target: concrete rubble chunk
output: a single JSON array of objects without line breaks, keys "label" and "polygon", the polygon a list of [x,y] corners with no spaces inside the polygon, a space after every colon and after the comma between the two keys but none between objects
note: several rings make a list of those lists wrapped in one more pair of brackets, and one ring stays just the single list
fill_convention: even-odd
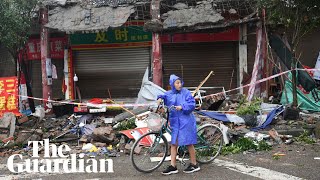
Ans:
[{"label": "concrete rubble chunk", "polygon": [[103,7],[87,9],[77,5],[70,7],[57,7],[49,11],[50,16],[49,17],[49,22],[46,27],[70,33],[71,32],[78,32],[87,31],[91,32],[99,30],[105,30],[111,27],[119,27],[123,25],[127,20],[130,15],[135,12],[134,6],[119,7],[115,8],[109,7]]},{"label": "concrete rubble chunk", "polygon": [[11,113],[4,113],[3,117],[0,118],[0,127],[3,128],[8,128],[13,118],[14,119],[15,119],[15,115]]},{"label": "concrete rubble chunk", "polygon": [[65,6],[68,0],[43,0],[41,1],[42,5],[49,6],[55,6],[60,5],[61,6]]},{"label": "concrete rubble chunk", "polygon": [[97,142],[109,143],[113,142],[114,138],[115,138],[115,134],[112,127],[110,126],[106,126],[108,127],[103,127],[95,128],[92,135],[93,140]]},{"label": "concrete rubble chunk", "polygon": [[177,9],[179,10],[176,10],[170,11],[162,15],[162,19],[164,19],[163,26],[164,29],[173,28],[178,28],[190,26],[194,26],[198,24],[205,23],[210,23],[214,24],[218,23],[223,20],[224,20],[224,18],[221,14],[216,11],[211,3],[207,1],[202,1],[197,3],[199,4],[195,7],[186,9],[187,8],[179,8],[184,6],[179,5]]},{"label": "concrete rubble chunk", "polygon": [[182,3],[178,3],[173,6],[173,7],[179,10],[184,9],[186,9],[190,7],[186,4]]},{"label": "concrete rubble chunk", "polygon": [[[16,121],[16,116],[12,113],[4,113],[3,117],[0,118],[0,127],[3,128],[9,128],[10,130],[9,135],[9,137],[13,137],[14,136]],[[10,125],[10,128],[9,127]]]}]

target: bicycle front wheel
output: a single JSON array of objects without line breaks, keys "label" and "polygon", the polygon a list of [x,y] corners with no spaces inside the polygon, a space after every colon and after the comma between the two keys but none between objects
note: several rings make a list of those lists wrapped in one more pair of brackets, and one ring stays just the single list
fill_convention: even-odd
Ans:
[{"label": "bicycle front wheel", "polygon": [[223,136],[222,132],[218,126],[211,124],[207,124],[200,127],[197,132],[198,143],[195,147],[196,151],[196,157],[198,162],[201,163],[207,163],[211,162],[219,155],[223,145]]},{"label": "bicycle front wheel", "polygon": [[141,172],[148,173],[149,173],[159,168],[164,161],[167,155],[168,151],[168,143],[166,138],[162,135],[156,132],[152,132],[145,134],[138,139],[133,145],[130,155],[132,163],[135,169]]}]

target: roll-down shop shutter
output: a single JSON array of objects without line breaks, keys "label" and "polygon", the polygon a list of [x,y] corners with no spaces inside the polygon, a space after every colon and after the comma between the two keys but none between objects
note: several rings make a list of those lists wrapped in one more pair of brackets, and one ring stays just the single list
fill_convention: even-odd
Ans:
[{"label": "roll-down shop shutter", "polygon": [[[183,78],[185,87],[197,87],[204,78],[208,75],[211,70],[214,71],[214,75],[203,85],[206,87],[218,87],[223,86],[227,91],[230,87],[230,83],[232,78],[231,88],[235,88],[237,85],[237,64],[236,60],[237,58],[236,54],[237,50],[235,42],[218,42],[216,43],[198,43],[176,44],[168,44],[163,46],[163,54],[164,76],[164,81],[165,85],[168,85],[169,78],[170,74],[175,74]],[[217,92],[218,90],[213,91],[208,89],[207,93]]]},{"label": "roll-down shop shutter", "polygon": [[141,86],[142,79],[145,71],[150,63],[150,47],[144,47],[142,48],[125,48],[109,49],[87,50],[83,50],[75,51],[74,58],[75,72],[77,75],[79,80],[76,85],[80,88],[82,98],[91,98],[98,97],[100,98],[109,97],[108,90],[109,89],[112,98],[136,97]]},{"label": "roll-down shop shutter", "polygon": [[[32,91],[34,97],[41,98],[43,97],[42,90],[42,78],[41,61],[39,60],[30,60],[29,62],[28,60],[29,70],[31,75],[31,79]],[[56,66],[57,74],[58,79],[53,79],[52,86],[52,99],[64,99],[64,96],[62,92],[62,83],[64,76],[63,70],[64,62],[62,59],[52,59],[52,64]],[[35,101],[36,105],[41,103],[39,101]]]}]

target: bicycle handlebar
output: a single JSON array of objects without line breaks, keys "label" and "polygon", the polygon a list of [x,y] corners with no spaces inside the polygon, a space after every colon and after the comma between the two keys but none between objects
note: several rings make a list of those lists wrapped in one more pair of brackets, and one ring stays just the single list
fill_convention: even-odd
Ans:
[{"label": "bicycle handlebar", "polygon": [[158,112],[161,107],[165,107],[170,111],[175,109],[177,107],[173,105],[169,107],[168,108],[165,104],[164,106],[164,102],[165,101],[161,100],[160,105],[159,103],[155,112],[158,113]]}]

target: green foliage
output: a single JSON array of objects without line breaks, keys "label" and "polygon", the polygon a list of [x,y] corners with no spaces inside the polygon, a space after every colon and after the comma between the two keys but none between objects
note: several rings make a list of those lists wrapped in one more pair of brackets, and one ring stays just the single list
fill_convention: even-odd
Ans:
[{"label": "green foliage", "polygon": [[303,131],[305,132],[303,133],[299,136],[295,138],[296,141],[301,142],[308,144],[312,144],[316,143],[316,141],[310,137],[308,132],[307,131]]},{"label": "green foliage", "polygon": [[260,151],[268,151],[272,149],[272,148],[269,144],[264,141],[260,141],[258,144],[258,146],[257,150]]},{"label": "green foliage", "polygon": [[279,160],[281,156],[279,155],[273,155],[273,159],[275,160]]},{"label": "green foliage", "polygon": [[252,140],[248,138],[241,138],[236,142],[234,143],[229,146],[224,146],[221,153],[223,155],[233,154],[237,154],[242,152],[250,150],[263,151],[268,151],[272,149],[272,147],[265,142],[263,141],[261,141],[257,144]]},{"label": "green foliage", "polygon": [[131,129],[137,128],[136,127],[135,122],[135,118],[130,118],[132,119],[125,120],[121,122],[120,122],[119,126],[115,129],[118,131],[126,130]]},{"label": "green foliage", "polygon": [[313,30],[320,26],[320,10],[319,12],[320,4],[320,0],[258,0],[258,6],[262,9],[264,8],[266,11],[266,16],[268,24],[274,27],[283,26],[285,27],[287,33],[291,39],[292,46],[293,50],[295,50],[301,38]]},{"label": "green foliage", "polygon": [[237,110],[237,115],[254,115],[256,111],[257,111],[261,108],[260,107],[262,100],[257,98],[250,102],[247,101],[246,98],[244,98],[240,100],[240,104]]},{"label": "green foliage", "polygon": [[16,53],[18,49],[22,47],[26,42],[30,34],[30,30],[32,26],[33,20],[34,11],[37,4],[39,0],[1,0],[0,3],[0,43],[6,47],[14,58],[18,54]]}]

